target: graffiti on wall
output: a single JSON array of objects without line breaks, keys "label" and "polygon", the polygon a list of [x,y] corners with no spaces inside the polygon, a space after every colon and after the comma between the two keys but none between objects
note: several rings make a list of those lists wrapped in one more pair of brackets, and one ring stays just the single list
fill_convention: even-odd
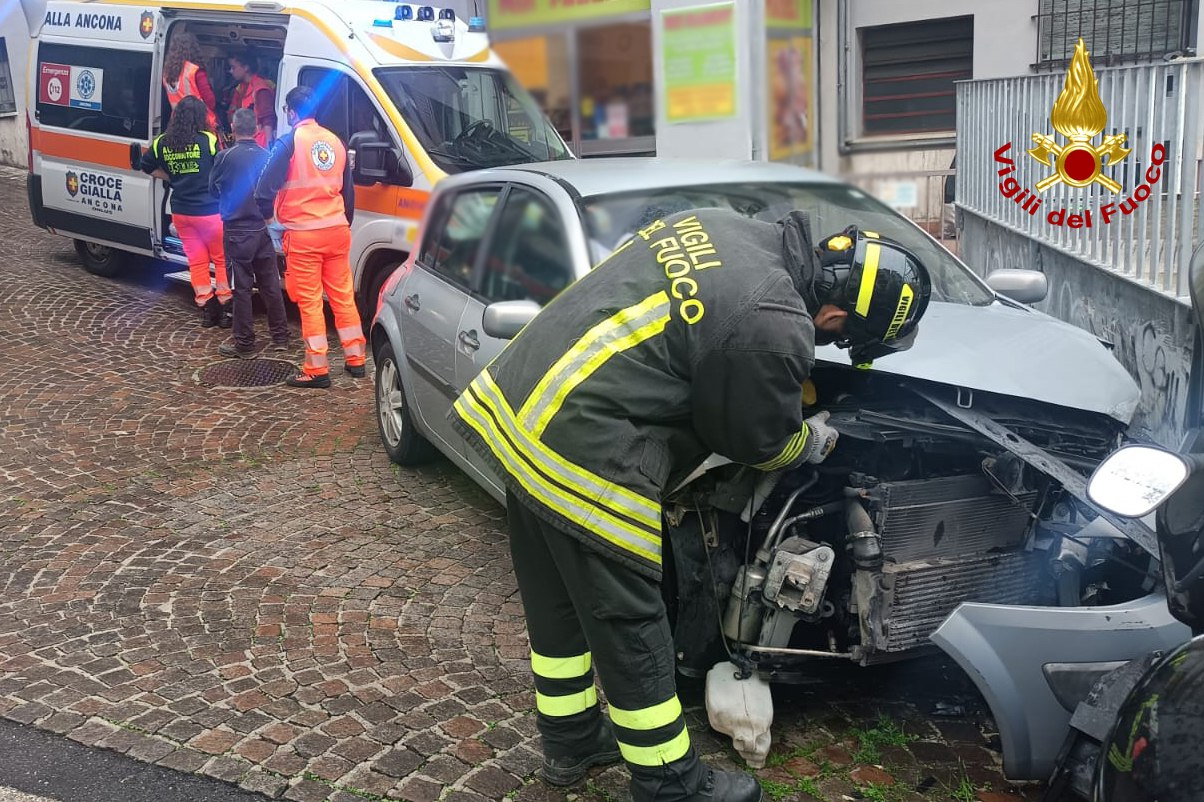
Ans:
[{"label": "graffiti on wall", "polygon": [[1144,319],[1132,309],[1119,309],[1113,303],[1102,303],[1071,281],[1061,281],[1055,299],[1051,299],[1049,313],[1090,332],[1098,338],[1112,344],[1114,355],[1140,385],[1142,398],[1134,424],[1148,430],[1152,438],[1164,446],[1176,447],[1182,434],[1189,381],[1191,347],[1177,342],[1171,320]]}]

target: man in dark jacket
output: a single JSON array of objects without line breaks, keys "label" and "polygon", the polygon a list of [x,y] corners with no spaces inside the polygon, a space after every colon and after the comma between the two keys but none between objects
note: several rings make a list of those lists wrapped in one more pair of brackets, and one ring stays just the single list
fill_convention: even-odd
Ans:
[{"label": "man in dark jacket", "polygon": [[218,349],[221,355],[238,358],[254,358],[261,349],[256,346],[251,293],[252,286],[257,283],[267,314],[274,351],[282,352],[288,349],[289,332],[281,291],[276,253],[266,227],[265,216],[272,216],[270,203],[258,204],[253,196],[256,184],[268,161],[268,152],[256,143],[257,122],[254,111],[244,108],[235,111],[231,119],[236,145],[219,153],[209,179],[211,194],[219,199],[220,214],[223,222],[226,261],[233,274],[233,342],[222,343]]},{"label": "man in dark jacket", "polygon": [[[895,243],[852,227],[813,246],[806,215],[796,212],[776,224],[750,220],[731,212],[700,210],[654,220],[546,307],[456,401],[450,418],[461,435],[506,478],[512,556],[527,618],[546,781],[563,786],[583,778],[588,767],[624,759],[631,770],[634,802],[674,800],[744,802],[762,798],[751,775],[708,770],[692,749],[675,688],[673,642],[660,589],[663,494],[713,452],[767,472],[823,461],[837,440],[824,412],[803,421],[802,387],[814,363],[815,342],[842,344],[859,364],[908,345],[931,294],[927,272],[914,256]],[[609,703],[612,730],[599,713],[593,675],[595,663]]]}]

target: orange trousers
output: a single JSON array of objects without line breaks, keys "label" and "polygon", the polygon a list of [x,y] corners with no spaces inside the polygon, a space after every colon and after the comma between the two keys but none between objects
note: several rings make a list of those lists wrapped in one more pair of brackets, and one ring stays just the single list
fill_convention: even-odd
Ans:
[{"label": "orange trousers", "polygon": [[214,295],[214,287],[210,277],[210,262],[215,268],[217,298],[223,304],[230,302],[232,295],[225,260],[223,240],[223,226],[220,215],[197,216],[173,214],[172,220],[180,237],[189,266],[190,281],[194,289],[195,301],[198,306],[204,306]]},{"label": "orange trousers", "polygon": [[302,336],[306,350],[303,372],[312,376],[326,375],[329,371],[327,331],[323,305],[324,290],[332,310],[346,365],[363,366],[366,360],[366,344],[354,298],[353,282],[349,260],[351,234],[349,226],[338,226],[315,230],[287,230],[282,238],[286,259],[285,288],[289,296],[299,306]]}]

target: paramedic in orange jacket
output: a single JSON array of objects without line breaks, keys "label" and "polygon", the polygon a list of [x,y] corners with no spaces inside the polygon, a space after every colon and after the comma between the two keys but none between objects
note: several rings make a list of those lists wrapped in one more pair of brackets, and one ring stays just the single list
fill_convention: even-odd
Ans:
[{"label": "paramedic in orange jacket", "polygon": [[230,101],[229,118],[232,122],[234,112],[241,108],[251,109],[255,114],[257,126],[255,142],[265,149],[270,148],[275,139],[276,121],[275,108],[276,96],[274,83],[264,78],[258,73],[257,60],[249,50],[231,55],[228,59],[231,77],[238,81]]},{"label": "paramedic in orange jacket", "polygon": [[164,60],[163,85],[173,112],[184,97],[198,97],[204,104],[207,111],[207,120],[210,130],[216,133],[219,129],[216,113],[216,97],[208,78],[207,72],[201,64],[205,61],[198,41],[192,33],[184,31],[173,34]]},{"label": "paramedic in orange jacket", "polygon": [[349,256],[351,241],[350,225],[354,211],[354,192],[351,170],[344,145],[336,135],[320,126],[313,118],[318,101],[311,88],[298,85],[286,95],[285,109],[292,131],[280,138],[258,183],[255,196],[264,209],[274,209],[275,217],[284,228],[283,243],[286,259],[285,289],[299,308],[306,353],[302,374],[287,381],[288,386],[322,388],[330,387],[327,333],[323,305],[323,290],[329,299],[343,351],[345,371],[357,379],[365,375],[366,343],[355,302]]}]

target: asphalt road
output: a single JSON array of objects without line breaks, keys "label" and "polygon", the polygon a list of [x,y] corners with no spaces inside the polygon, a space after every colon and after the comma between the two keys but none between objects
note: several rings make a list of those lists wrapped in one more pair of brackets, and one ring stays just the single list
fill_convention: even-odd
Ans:
[{"label": "asphalt road", "polygon": [[211,779],[182,773],[129,758],[112,751],[89,748],[63,737],[0,720],[0,802],[42,802],[47,799],[62,802],[258,802],[267,798]]}]

